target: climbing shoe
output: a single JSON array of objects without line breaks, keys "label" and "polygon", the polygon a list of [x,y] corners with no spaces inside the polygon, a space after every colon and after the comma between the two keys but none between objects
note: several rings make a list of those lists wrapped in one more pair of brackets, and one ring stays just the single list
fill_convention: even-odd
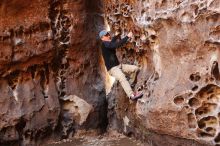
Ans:
[{"label": "climbing shoe", "polygon": [[143,96],[143,92],[137,91],[139,92],[134,92],[130,97],[131,100],[135,100],[142,97]]}]

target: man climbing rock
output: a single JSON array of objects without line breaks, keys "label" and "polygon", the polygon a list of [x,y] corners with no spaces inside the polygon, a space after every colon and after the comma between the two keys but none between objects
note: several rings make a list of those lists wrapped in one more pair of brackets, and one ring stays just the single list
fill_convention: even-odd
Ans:
[{"label": "man climbing rock", "polygon": [[131,82],[134,82],[135,77],[136,79],[136,74],[139,69],[137,66],[133,65],[124,64],[120,64],[116,55],[116,49],[121,47],[123,45],[128,41],[128,39],[132,37],[132,32],[130,32],[127,36],[122,39],[118,41],[118,36],[111,38],[111,36],[109,32],[105,30],[102,30],[99,34],[99,36],[102,41],[102,53],[105,63],[105,65],[107,69],[109,74],[117,79],[120,83],[128,97],[132,100],[133,100],[137,99],[143,96],[143,93],[141,92],[133,92],[128,80],[127,80],[125,75],[123,72],[129,73],[133,73],[135,76],[132,78],[130,78],[134,80]]}]

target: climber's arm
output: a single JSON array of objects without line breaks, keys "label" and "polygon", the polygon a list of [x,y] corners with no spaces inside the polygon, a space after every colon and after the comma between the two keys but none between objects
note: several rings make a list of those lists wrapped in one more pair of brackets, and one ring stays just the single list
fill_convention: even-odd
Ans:
[{"label": "climber's arm", "polygon": [[111,49],[116,49],[120,47],[126,43],[128,41],[129,37],[127,36],[125,37],[119,41],[113,41],[113,40],[110,42],[105,42],[105,47]]}]

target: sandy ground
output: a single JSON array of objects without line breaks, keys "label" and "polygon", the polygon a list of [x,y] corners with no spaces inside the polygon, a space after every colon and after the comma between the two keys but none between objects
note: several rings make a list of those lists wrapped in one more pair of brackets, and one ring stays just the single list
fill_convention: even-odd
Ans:
[{"label": "sandy ground", "polygon": [[136,140],[132,138],[129,138],[123,135],[119,134],[104,134],[106,135],[98,136],[88,136],[75,139],[69,139],[57,142],[50,143],[50,144],[44,146],[151,146],[148,144],[144,144],[139,141]]}]

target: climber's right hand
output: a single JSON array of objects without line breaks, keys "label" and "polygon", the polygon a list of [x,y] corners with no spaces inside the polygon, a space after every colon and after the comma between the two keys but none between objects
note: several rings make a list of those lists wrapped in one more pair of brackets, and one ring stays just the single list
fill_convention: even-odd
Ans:
[{"label": "climber's right hand", "polygon": [[134,35],[133,34],[132,32],[129,32],[127,36],[130,38]]}]

